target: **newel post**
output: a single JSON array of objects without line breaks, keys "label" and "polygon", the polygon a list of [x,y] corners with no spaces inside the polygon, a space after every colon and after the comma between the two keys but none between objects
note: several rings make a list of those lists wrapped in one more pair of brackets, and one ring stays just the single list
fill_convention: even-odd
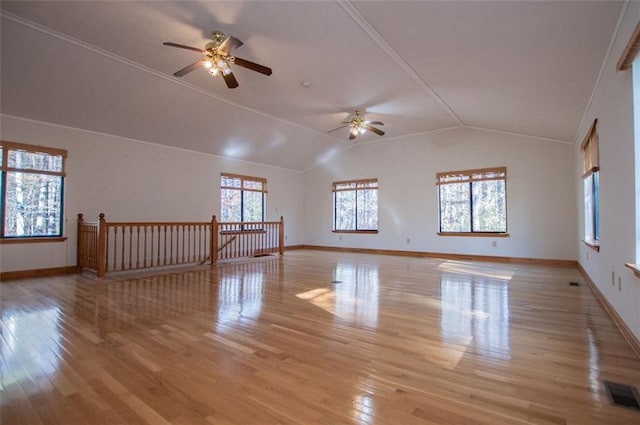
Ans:
[{"label": "newel post", "polygon": [[211,221],[210,240],[210,246],[211,266],[212,270],[216,265],[217,261],[218,245],[218,227],[217,220],[214,214]]},{"label": "newel post", "polygon": [[99,216],[98,241],[97,254],[97,277],[104,277],[106,272],[106,222],[104,213],[100,213]]},{"label": "newel post", "polygon": [[77,232],[76,236],[77,240],[76,261],[76,268],[78,272],[82,271],[83,263],[82,259],[84,255],[83,253],[82,226],[84,222],[83,216],[82,212],[77,215]]},{"label": "newel post", "polygon": [[284,242],[285,238],[284,225],[284,219],[282,215],[280,219],[279,234],[279,253],[281,256],[284,255]]}]

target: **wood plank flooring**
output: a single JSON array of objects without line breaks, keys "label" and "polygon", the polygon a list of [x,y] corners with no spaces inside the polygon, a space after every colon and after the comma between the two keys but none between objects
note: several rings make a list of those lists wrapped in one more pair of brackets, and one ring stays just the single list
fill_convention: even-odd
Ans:
[{"label": "wood plank flooring", "polygon": [[282,259],[268,257],[247,263],[220,264],[215,271],[204,268],[112,277],[100,281],[88,274],[12,281],[1,284],[1,424],[193,424],[197,425],[356,424],[422,425],[431,424],[640,424],[640,412],[609,405],[603,386],[603,379],[640,386],[640,363],[586,285],[570,287],[568,281],[583,281],[576,269],[313,251],[291,251]]}]

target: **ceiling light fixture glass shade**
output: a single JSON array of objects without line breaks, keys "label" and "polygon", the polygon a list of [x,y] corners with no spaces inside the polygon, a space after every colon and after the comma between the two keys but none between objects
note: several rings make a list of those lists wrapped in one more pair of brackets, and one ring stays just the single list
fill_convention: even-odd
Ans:
[{"label": "ceiling light fixture glass shade", "polygon": [[231,74],[231,70],[228,64],[233,61],[231,56],[227,57],[221,56],[217,54],[212,55],[203,60],[202,65],[212,76],[216,76],[220,74],[227,75]]},{"label": "ceiling light fixture glass shade", "polygon": [[350,131],[353,136],[365,134],[363,133],[367,132],[365,127],[364,122],[355,120],[357,121],[353,121],[350,127]]}]

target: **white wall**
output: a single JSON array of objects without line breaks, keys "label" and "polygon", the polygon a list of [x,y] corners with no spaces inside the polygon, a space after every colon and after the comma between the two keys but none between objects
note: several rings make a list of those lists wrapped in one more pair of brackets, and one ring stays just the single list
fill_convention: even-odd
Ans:
[{"label": "white wall", "polygon": [[6,116],[1,116],[1,138],[8,141],[68,149],[65,188],[64,234],[69,237],[66,242],[34,244],[0,244],[0,270],[11,271],[75,265],[75,227],[77,213],[82,212],[87,220],[95,220],[100,212],[104,212],[108,221],[178,221],[208,221],[213,214],[220,215],[219,172],[229,172],[267,178],[268,185],[266,220],[276,220],[284,215],[287,240],[286,245],[302,244],[303,220],[302,214],[303,178],[301,173],[156,145],[122,138]]},{"label": "white wall", "polygon": [[[640,18],[640,2],[630,2],[590,106],[578,133],[579,138],[574,148],[576,167],[574,177],[577,187],[578,232],[579,240],[584,238],[584,214],[580,143],[594,119],[598,118],[600,165],[600,251],[596,252],[580,242],[576,242],[578,250],[578,261],[635,335],[640,339],[640,280],[623,264],[635,261],[635,235],[634,140],[632,72],[616,72],[616,65]],[[612,272],[615,280],[612,285]],[[620,289],[617,283],[620,277]]]},{"label": "white wall", "polygon": [[[305,173],[305,243],[312,245],[335,246],[513,257],[576,260],[575,191],[573,145],[468,128],[457,128],[451,130],[355,145],[338,156]],[[435,178],[436,172],[490,167],[507,166],[507,222],[509,238],[499,238],[438,236],[438,210]],[[362,178],[379,178],[379,234],[332,234],[332,181]]]}]

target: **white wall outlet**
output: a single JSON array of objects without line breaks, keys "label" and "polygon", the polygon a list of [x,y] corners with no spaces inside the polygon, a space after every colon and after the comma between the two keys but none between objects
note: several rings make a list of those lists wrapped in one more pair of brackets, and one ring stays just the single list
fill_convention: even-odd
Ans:
[{"label": "white wall outlet", "polygon": [[492,247],[497,247],[497,241],[493,240],[495,241],[492,241]]},{"label": "white wall outlet", "polygon": [[411,240],[410,238],[406,238],[406,243],[409,244],[410,244]]}]

